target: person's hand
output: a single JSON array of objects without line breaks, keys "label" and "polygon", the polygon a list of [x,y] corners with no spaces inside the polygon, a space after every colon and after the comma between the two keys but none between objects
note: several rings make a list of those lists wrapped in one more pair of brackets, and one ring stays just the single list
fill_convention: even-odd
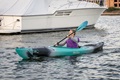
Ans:
[{"label": "person's hand", "polygon": [[56,42],[54,46],[58,46],[59,45],[58,41],[57,44]]},{"label": "person's hand", "polygon": [[73,36],[71,35],[67,35],[67,38],[71,38]]}]

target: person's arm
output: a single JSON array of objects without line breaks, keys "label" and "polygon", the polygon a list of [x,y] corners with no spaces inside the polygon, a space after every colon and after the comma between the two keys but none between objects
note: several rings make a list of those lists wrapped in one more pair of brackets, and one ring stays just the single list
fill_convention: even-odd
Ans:
[{"label": "person's arm", "polygon": [[76,37],[72,38],[71,38],[76,44],[77,42],[78,48],[80,48],[79,44],[78,43],[80,42],[80,38]]},{"label": "person's arm", "polygon": [[63,46],[67,43],[65,42],[63,43],[59,43],[58,46]]},{"label": "person's arm", "polygon": [[66,40],[64,43],[56,43],[55,46],[64,46],[66,44]]},{"label": "person's arm", "polygon": [[77,43],[80,42],[79,38],[75,37],[74,37],[70,39]]}]

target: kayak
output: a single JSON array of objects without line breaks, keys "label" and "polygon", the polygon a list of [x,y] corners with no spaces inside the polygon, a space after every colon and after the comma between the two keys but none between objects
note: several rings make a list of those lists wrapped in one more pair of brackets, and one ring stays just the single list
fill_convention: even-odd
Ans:
[{"label": "kayak", "polygon": [[103,48],[104,42],[98,42],[100,43],[93,44],[89,44],[82,46],[79,48],[69,48],[62,46],[53,47],[55,46],[42,47],[36,48],[31,48],[17,47],[15,50],[18,55],[24,59],[33,59],[31,58],[35,59],[33,58],[44,57],[54,57],[69,56],[73,56],[85,54],[92,53],[96,53],[103,50]]}]

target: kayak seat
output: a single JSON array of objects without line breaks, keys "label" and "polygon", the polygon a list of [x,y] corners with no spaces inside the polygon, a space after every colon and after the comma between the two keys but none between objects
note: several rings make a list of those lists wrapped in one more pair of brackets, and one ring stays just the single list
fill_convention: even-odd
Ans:
[{"label": "kayak seat", "polygon": [[33,55],[38,56],[36,57],[45,56],[49,56],[50,52],[50,50],[49,49],[45,47],[40,47],[42,48],[33,48]]}]

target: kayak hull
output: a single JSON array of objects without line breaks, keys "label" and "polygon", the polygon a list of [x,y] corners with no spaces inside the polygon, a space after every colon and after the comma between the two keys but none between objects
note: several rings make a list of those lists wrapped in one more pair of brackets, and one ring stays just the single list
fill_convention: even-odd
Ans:
[{"label": "kayak hull", "polygon": [[96,53],[102,50],[103,50],[103,48],[104,42],[99,42],[101,43],[94,44],[90,44],[82,46],[79,48],[74,48],[60,47],[55,47],[51,46],[47,47],[33,48],[22,48],[24,47],[20,48],[16,48],[15,50],[18,55],[24,59],[29,59],[39,57],[45,56],[46,57],[53,57],[68,56],[73,56],[85,54],[92,53]]}]

